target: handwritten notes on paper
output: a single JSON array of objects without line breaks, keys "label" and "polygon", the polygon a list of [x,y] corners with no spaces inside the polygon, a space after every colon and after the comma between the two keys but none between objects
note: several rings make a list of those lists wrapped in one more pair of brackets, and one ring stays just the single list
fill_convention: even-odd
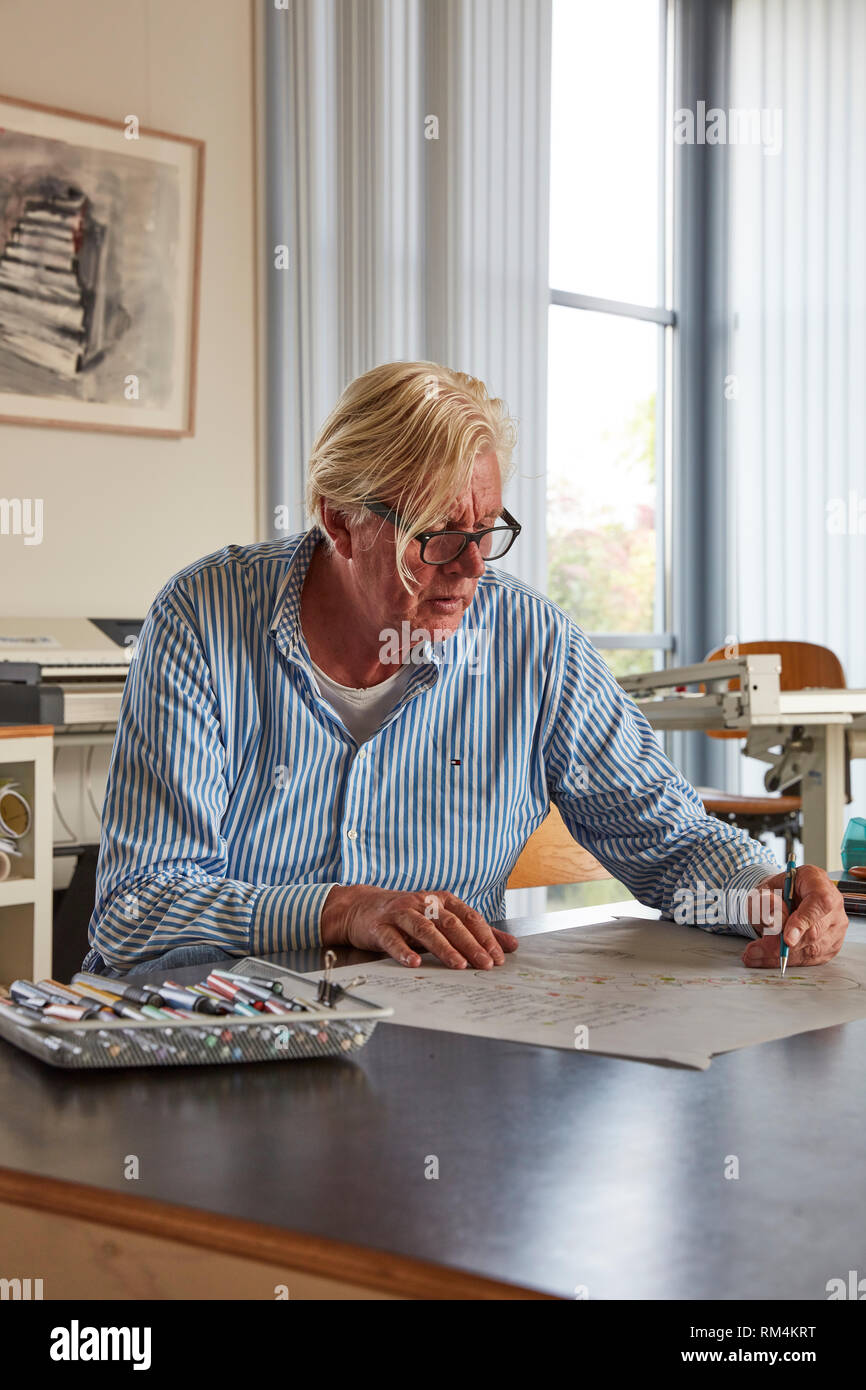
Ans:
[{"label": "handwritten notes on paper", "polygon": [[[356,991],[372,1001],[393,1006],[395,1024],[648,1060],[664,1060],[705,1070],[716,1053],[866,1017],[866,945],[848,941],[835,961],[819,967],[789,968],[783,981],[776,972],[750,969],[741,963],[744,938],[714,935],[689,927],[637,918],[526,937],[501,968],[453,970],[431,960],[414,971],[388,959],[362,967],[367,981]],[[358,975],[357,964],[333,971],[335,980]]]}]

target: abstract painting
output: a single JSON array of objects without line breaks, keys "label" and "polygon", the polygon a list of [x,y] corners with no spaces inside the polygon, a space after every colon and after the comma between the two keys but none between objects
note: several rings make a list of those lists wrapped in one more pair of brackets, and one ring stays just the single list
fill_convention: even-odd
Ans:
[{"label": "abstract painting", "polygon": [[193,434],[204,152],[203,141],[141,128],[133,114],[114,121],[0,97],[0,419],[12,423],[178,436]]}]

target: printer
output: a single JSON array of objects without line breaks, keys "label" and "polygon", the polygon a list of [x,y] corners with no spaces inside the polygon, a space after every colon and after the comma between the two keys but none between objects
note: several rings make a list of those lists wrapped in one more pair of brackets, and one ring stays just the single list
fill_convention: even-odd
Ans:
[{"label": "printer", "polygon": [[57,732],[111,732],[116,726],[124,684],[143,620],[67,618],[58,619],[0,618],[0,724],[51,724]]}]

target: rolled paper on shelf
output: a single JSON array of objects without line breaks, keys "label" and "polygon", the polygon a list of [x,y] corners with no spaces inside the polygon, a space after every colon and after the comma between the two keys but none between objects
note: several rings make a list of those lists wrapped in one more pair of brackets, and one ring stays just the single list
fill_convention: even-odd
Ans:
[{"label": "rolled paper on shelf", "polygon": [[0,882],[6,880],[10,874],[12,861],[9,855],[4,852],[0,851]]},{"label": "rolled paper on shelf", "polygon": [[31,823],[31,814],[30,805],[21,793],[16,790],[14,782],[0,782],[0,836],[7,836],[13,839],[20,839],[29,831]]}]

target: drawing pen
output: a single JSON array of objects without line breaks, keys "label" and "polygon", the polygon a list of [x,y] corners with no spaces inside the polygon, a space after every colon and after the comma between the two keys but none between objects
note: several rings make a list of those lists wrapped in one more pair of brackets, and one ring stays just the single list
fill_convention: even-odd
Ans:
[{"label": "drawing pen", "polygon": [[[10,985],[10,992],[13,999],[23,1003],[30,1002],[37,1006],[41,1003],[45,1005],[52,1004],[68,1004],[69,1000],[63,995],[59,994],[53,990],[29,981],[17,980]],[[75,1002],[81,1004],[80,1000]]]},{"label": "drawing pen", "polygon": [[299,1011],[297,1007],[288,1001],[273,999],[262,1001],[262,1006],[265,1011],[273,1014],[284,1015],[291,1014]]},{"label": "drawing pen", "polygon": [[[783,892],[783,902],[788,909],[789,915],[794,909],[794,902],[797,868],[793,858],[789,858],[786,865],[786,871]],[[788,945],[784,938],[784,926],[780,938],[780,975],[784,979],[789,950]]]},{"label": "drawing pen", "polygon": [[159,987],[159,991],[165,1002],[180,1009],[185,1009],[217,1015],[223,1015],[231,1011],[227,1003],[223,1004],[212,997],[195,993],[194,991],[171,982],[163,982]]},{"label": "drawing pen", "polygon": [[212,992],[228,999],[236,999],[239,995],[249,1001],[254,1000],[258,1001],[260,1008],[264,998],[269,998],[271,994],[247,988],[244,984],[228,980],[212,974],[207,978],[206,987]]},{"label": "drawing pen", "polygon": [[57,998],[73,1004],[81,1001],[81,993],[68,985],[64,985],[50,978],[47,978],[36,982],[36,987],[53,993]]},{"label": "drawing pen", "polygon": [[105,991],[81,984],[76,987],[79,992],[79,1000],[85,998],[97,1002],[115,1016],[127,1018],[134,1021],[141,1021],[145,1016],[140,1009],[127,1002],[122,998]]},{"label": "drawing pen", "polygon": [[167,1016],[172,1016],[173,1012],[151,1004],[143,1004],[140,1009],[145,1017],[164,1022]]},{"label": "drawing pen", "polygon": [[223,1005],[224,1011],[249,1016],[256,1016],[258,1011],[251,1001],[240,997],[238,992],[231,993],[227,989],[224,993],[214,987],[199,984],[191,987],[193,991],[203,996]]},{"label": "drawing pen", "polygon": [[216,993],[233,1000],[236,1004],[243,1003],[242,1012],[246,1012],[251,1008],[254,1013],[267,1012],[285,1014],[292,1011],[287,1002],[275,997],[267,990],[259,991],[248,987],[246,980],[230,983],[222,977],[209,976],[207,986]]},{"label": "drawing pen", "polygon": [[212,971],[207,981],[208,987],[217,993],[237,1001],[238,994],[245,997],[245,1004],[253,1004],[253,1012],[266,1012],[274,1014],[285,1015],[298,1011],[298,1007],[281,995],[277,995],[271,990],[269,981],[259,982],[225,972]]},{"label": "drawing pen", "polygon": [[282,994],[277,995],[267,987],[243,978],[238,983],[238,988],[257,1002],[258,1007],[268,1012],[285,1014],[296,1011],[296,1007]]},{"label": "drawing pen", "polygon": [[278,980],[271,980],[266,977],[257,977],[241,976],[236,973],[214,969],[208,979],[218,979],[223,980],[236,987],[248,989],[262,999],[267,995],[283,995],[283,984]]},{"label": "drawing pen", "polygon": [[62,986],[58,986],[52,981],[43,981],[38,984],[21,981],[15,982],[16,990],[26,989],[30,991],[34,999],[41,995],[47,1005],[78,1010],[77,1014],[67,1013],[55,1013],[50,1016],[68,1018],[90,1018],[101,1012],[111,1014],[115,1012],[112,1006],[115,1002],[112,996],[101,992],[93,991],[88,997]]},{"label": "drawing pen", "polygon": [[152,1003],[158,1007],[160,1002],[159,987],[155,985],[151,987],[145,985],[139,986],[131,985],[106,977],[78,971],[72,978],[72,985],[84,984],[124,999],[132,1003],[139,1004]]},{"label": "drawing pen", "polygon": [[71,1021],[84,1021],[97,1016],[104,1012],[101,1006],[94,1003],[90,1004],[83,1003],[77,1006],[64,1003],[47,1003],[43,1010],[43,1016],[51,1017]]},{"label": "drawing pen", "polygon": [[315,1011],[316,1007],[313,1003],[305,1000],[298,996],[290,996],[288,1002],[298,1010],[301,1010],[306,1012]]},{"label": "drawing pen", "polygon": [[96,1016],[100,1011],[99,1006],[95,1004],[87,1004],[71,1005],[65,1001],[53,998],[49,992],[41,989],[29,982],[19,980],[13,982],[10,986],[11,997],[17,1004],[41,1011],[43,1015],[77,1021]]},{"label": "drawing pen", "polygon": [[19,1022],[29,1027],[36,1025],[42,1021],[42,1013],[40,1009],[25,1005],[18,1004],[9,999],[4,998],[0,1000],[0,1005],[4,1009]]}]

